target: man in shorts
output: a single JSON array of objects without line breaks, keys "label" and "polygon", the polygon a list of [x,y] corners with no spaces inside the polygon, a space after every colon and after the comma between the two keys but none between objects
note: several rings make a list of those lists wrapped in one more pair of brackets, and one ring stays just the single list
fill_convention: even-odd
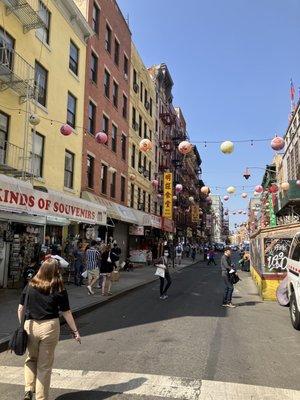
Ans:
[{"label": "man in shorts", "polygon": [[95,284],[99,278],[99,261],[101,256],[99,251],[98,251],[96,247],[97,243],[95,240],[92,240],[90,248],[86,251],[86,267],[88,275],[88,282],[87,289],[89,294],[93,296],[94,292],[92,289]]}]

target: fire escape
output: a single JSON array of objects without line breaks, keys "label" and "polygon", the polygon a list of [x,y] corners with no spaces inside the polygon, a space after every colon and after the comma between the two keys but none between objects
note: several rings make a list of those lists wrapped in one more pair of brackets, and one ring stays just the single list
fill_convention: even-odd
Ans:
[{"label": "fire escape", "polygon": [[[32,131],[29,125],[28,117],[31,111],[30,103],[36,95],[35,84],[35,72],[34,67],[30,64],[14,49],[12,44],[4,31],[4,37],[0,44],[0,91],[3,92],[10,89],[19,99],[20,104],[25,103],[24,132],[24,139],[22,148],[4,139],[0,141],[0,172],[5,174],[24,179],[32,178],[33,174],[34,163],[31,161],[32,145]],[[13,13],[22,24],[24,33],[30,30],[45,27],[45,25],[39,14],[39,4],[38,0],[3,0],[8,14]]]}]

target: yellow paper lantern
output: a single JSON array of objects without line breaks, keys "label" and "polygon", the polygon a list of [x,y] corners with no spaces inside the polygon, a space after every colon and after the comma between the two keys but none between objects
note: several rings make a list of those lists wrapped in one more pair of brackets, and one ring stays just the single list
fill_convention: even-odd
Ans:
[{"label": "yellow paper lantern", "polygon": [[281,189],[284,191],[288,191],[290,186],[289,182],[283,182],[281,185]]},{"label": "yellow paper lantern", "polygon": [[231,154],[234,150],[234,144],[230,141],[225,141],[221,144],[220,148],[221,152],[225,154]]},{"label": "yellow paper lantern", "polygon": [[231,194],[235,193],[236,189],[234,186],[230,186],[227,188],[227,192],[230,194]]}]

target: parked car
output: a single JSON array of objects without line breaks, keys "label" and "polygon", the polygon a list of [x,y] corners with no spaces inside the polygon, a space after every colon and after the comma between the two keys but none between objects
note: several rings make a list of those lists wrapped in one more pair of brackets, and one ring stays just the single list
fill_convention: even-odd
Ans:
[{"label": "parked car", "polygon": [[295,329],[300,330],[300,231],[295,236],[293,240],[290,248],[288,257],[287,262],[287,279],[288,291],[290,314],[292,324]]}]

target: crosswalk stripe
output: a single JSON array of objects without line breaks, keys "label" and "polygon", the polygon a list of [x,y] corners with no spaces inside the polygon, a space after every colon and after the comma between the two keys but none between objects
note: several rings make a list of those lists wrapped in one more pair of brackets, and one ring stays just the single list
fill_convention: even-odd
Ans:
[{"label": "crosswalk stripe", "polygon": [[[70,370],[66,369],[54,369],[52,374],[51,387],[59,389],[84,391],[89,390],[99,390],[104,392],[123,393],[141,396],[155,396],[167,399],[198,400],[300,400],[300,391],[285,389],[226,382],[202,380],[159,375],[117,372],[99,371]],[[23,367],[0,366],[0,383],[16,385],[23,385]]]}]

